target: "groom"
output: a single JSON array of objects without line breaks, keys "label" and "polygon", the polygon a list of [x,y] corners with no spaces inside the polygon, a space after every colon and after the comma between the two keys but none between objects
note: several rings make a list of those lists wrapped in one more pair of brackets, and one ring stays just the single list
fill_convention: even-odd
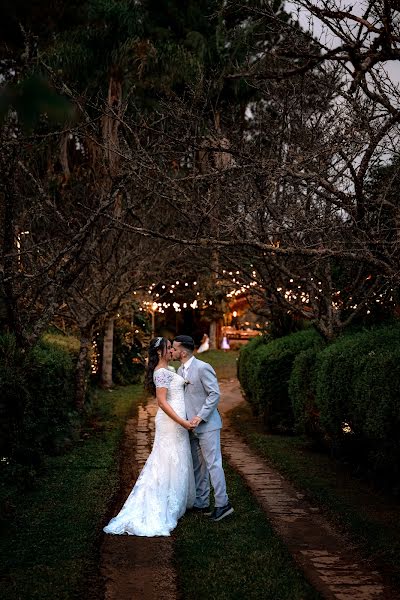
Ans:
[{"label": "groom", "polygon": [[[173,359],[182,362],[178,372],[185,380],[185,391],[184,395],[187,417],[194,428],[190,435],[190,439],[196,487],[196,500],[193,508],[198,512],[204,513],[216,522],[233,513],[234,510],[228,500],[224,472],[222,466],[222,461],[220,441],[220,431],[222,423],[217,407],[220,397],[219,387],[214,369],[209,364],[195,358],[193,354],[195,346],[191,336],[181,335],[174,339],[171,351]],[[214,490],[215,502],[215,509],[211,512],[209,506],[210,478]]]}]

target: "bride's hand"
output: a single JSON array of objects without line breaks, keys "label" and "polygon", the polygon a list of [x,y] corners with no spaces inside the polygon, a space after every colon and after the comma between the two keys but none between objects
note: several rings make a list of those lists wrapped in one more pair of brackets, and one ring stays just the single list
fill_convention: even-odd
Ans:
[{"label": "bride's hand", "polygon": [[184,420],[182,424],[183,427],[189,431],[193,430],[194,428],[190,421],[186,420]]}]

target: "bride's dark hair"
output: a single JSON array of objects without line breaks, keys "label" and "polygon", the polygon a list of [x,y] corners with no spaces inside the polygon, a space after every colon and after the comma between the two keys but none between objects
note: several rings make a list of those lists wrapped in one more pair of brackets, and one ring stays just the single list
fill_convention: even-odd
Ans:
[{"label": "bride's dark hair", "polygon": [[151,339],[149,347],[148,352],[148,361],[145,372],[144,386],[146,390],[154,396],[156,396],[156,388],[154,383],[153,378],[154,371],[159,361],[159,356],[158,352],[160,351],[162,356],[163,356],[168,343],[167,339],[163,337],[159,337]]}]

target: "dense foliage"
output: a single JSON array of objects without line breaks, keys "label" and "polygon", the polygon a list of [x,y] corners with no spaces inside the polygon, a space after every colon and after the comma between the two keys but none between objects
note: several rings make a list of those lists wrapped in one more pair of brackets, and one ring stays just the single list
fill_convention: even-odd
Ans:
[{"label": "dense foliage", "polygon": [[114,382],[119,385],[125,385],[137,383],[139,382],[144,372],[144,359],[142,343],[138,337],[132,335],[132,327],[126,320],[119,319],[116,324],[114,331],[114,339],[113,362],[112,370]]},{"label": "dense foliage", "polygon": [[249,401],[257,413],[262,414],[269,429],[274,431],[295,430],[312,438],[337,457],[349,461],[358,469],[381,483],[395,485],[399,475],[400,445],[398,433],[400,426],[400,401],[398,393],[400,386],[400,328],[398,323],[374,328],[366,331],[350,332],[328,345],[311,330],[298,333],[269,342],[258,340],[249,344],[241,353],[238,372],[242,387]]},{"label": "dense foliage", "polygon": [[388,479],[392,482],[398,479],[400,459],[400,445],[398,433],[400,425],[400,404],[398,391],[400,383],[400,328],[396,326],[387,326],[343,337],[320,353],[317,357],[312,384],[316,391],[315,399],[320,415],[320,423],[333,448],[339,455],[349,458],[383,480]]},{"label": "dense foliage", "polygon": [[295,431],[300,434],[304,433],[319,442],[324,436],[320,426],[319,411],[316,405],[313,374],[314,376],[315,363],[317,355],[323,345],[322,342],[319,347],[315,346],[301,351],[295,358],[289,381],[289,386],[288,391],[292,404],[295,426]]},{"label": "dense foliage", "polygon": [[298,353],[309,347],[314,347],[321,343],[321,339],[318,333],[313,329],[309,329],[270,341],[257,339],[249,344],[241,353],[238,370],[241,384],[247,398],[255,408],[256,412],[261,414],[267,427],[273,431],[292,431],[294,426],[294,417],[288,391],[288,384],[294,361]]},{"label": "dense foliage", "polygon": [[43,339],[27,353],[22,352],[16,345],[15,338],[11,335],[1,335],[0,340],[0,400],[1,454],[12,464],[24,465],[30,470],[38,466],[44,453],[58,453],[66,448],[76,436],[79,424],[78,417],[74,409],[74,360],[73,343],[68,350],[53,342]]}]

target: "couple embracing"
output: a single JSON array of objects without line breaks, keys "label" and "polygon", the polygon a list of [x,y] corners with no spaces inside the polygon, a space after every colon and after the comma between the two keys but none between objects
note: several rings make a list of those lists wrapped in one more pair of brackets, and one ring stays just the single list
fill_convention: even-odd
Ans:
[{"label": "couple embracing", "polygon": [[[233,513],[226,491],[225,475],[222,466],[220,439],[221,419],[217,409],[220,396],[218,382],[213,368],[208,364],[195,358],[193,354],[195,346],[191,336],[182,335],[175,338],[172,345],[168,339],[161,337],[151,340],[145,379],[146,388],[156,397],[159,407],[155,420],[155,436],[152,451],[135,485],[118,515],[103,529],[108,534],[126,534],[149,537],[158,536],[168,536],[176,526],[178,520],[188,509],[209,516],[215,523]],[[214,491],[215,507],[212,511],[209,505],[210,479]],[[179,360],[181,365],[177,373],[168,365],[171,360]]]}]

